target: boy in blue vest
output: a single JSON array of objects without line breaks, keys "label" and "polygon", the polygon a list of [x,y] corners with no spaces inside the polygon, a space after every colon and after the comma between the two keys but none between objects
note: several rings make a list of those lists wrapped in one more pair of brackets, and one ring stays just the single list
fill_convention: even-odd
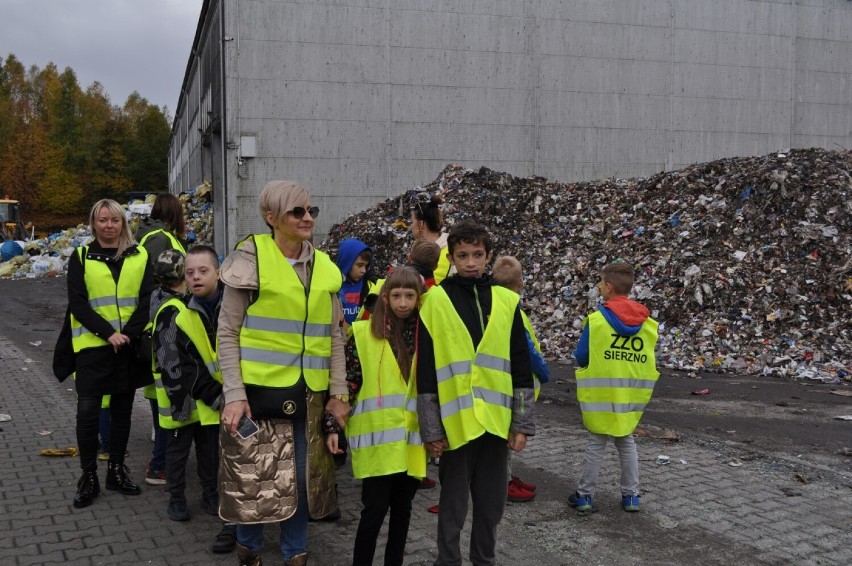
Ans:
[{"label": "boy in blue vest", "polygon": [[500,287],[493,287],[485,271],[492,254],[492,241],[486,229],[472,220],[462,220],[453,226],[448,235],[448,257],[458,272],[424,294],[420,316],[421,326],[418,338],[417,375],[418,397],[417,406],[421,437],[430,455],[440,459],[439,474],[441,485],[438,520],[438,557],[434,564],[440,566],[461,565],[460,536],[468,510],[468,500],[472,498],[473,514],[469,558],[475,565],[495,564],[496,530],[504,511],[506,499],[508,446],[517,453],[524,449],[528,437],[534,434],[534,391],[526,335],[516,294]]},{"label": "boy in blue vest", "polygon": [[[500,256],[495,261],[492,270],[492,278],[493,284],[504,287],[520,295],[524,286],[522,265],[518,259],[513,256]],[[524,321],[531,367],[534,377],[536,400],[542,383],[548,383],[550,379],[549,367],[544,359],[532,326],[527,316],[522,311],[522,317]],[[513,474],[511,468],[511,452],[509,458],[508,475],[510,479],[508,485],[507,500],[514,502],[526,502],[535,499],[536,485],[525,482]]]},{"label": "boy in blue vest", "polygon": [[577,370],[577,394],[585,425],[590,434],[585,456],[583,472],[576,491],[568,500],[569,505],[582,512],[597,511],[592,501],[607,442],[611,439],[617,448],[621,465],[621,492],[623,509],[628,512],[638,512],[640,503],[639,488],[638,455],[632,434],[652,393],[659,373],[656,369],[654,352],[657,339],[657,324],[645,306],[626,297],[634,284],[634,271],[631,264],[620,262],[604,266],[598,288],[605,303],[585,320],[578,346],[574,356],[581,368]]}]

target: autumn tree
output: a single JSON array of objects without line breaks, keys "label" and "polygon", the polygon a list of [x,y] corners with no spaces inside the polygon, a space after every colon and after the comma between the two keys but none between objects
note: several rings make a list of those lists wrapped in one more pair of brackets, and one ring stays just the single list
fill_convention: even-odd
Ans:
[{"label": "autumn tree", "polygon": [[40,69],[36,66],[26,67],[11,53],[0,65],[0,191],[20,200],[24,214],[83,214],[92,203],[101,198],[124,199],[128,191],[156,192],[167,188],[167,155],[170,127],[167,112],[151,104],[135,91],[121,107],[113,105],[100,83],[96,82],[84,90],[80,88],[75,72],[69,67],[60,72],[52,62]]}]

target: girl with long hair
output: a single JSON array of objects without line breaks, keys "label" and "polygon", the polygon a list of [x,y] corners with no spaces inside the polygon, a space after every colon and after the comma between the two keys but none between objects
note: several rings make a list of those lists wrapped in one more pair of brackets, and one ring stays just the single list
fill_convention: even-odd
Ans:
[{"label": "girl with long hair", "polygon": [[[419,325],[418,310],[425,288],[422,277],[413,268],[401,267],[391,273],[383,286],[373,314],[369,320],[354,322],[352,335],[346,346],[347,374],[351,398],[355,399],[346,430],[352,453],[353,476],[362,480],[362,510],[353,553],[353,565],[372,565],[378,535],[386,515],[390,511],[389,527],[384,562],[386,566],[402,565],[411,514],[411,502],[426,471],[426,452],[420,440],[416,409],[417,389],[413,371]],[[331,432],[327,439],[329,450],[338,452],[337,433]]]}]

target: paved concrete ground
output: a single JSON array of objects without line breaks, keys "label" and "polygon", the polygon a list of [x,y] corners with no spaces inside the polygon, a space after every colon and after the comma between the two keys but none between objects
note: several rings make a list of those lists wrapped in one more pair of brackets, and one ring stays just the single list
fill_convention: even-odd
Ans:
[{"label": "paved concrete ground", "polygon": [[[515,473],[539,486],[537,499],[532,503],[508,504],[498,535],[499,564],[565,565],[570,564],[852,564],[852,477],[842,459],[792,462],[761,453],[760,446],[751,445],[748,451],[689,435],[676,442],[652,438],[660,435],[649,418],[643,423],[651,434],[638,438],[643,495],[641,513],[628,515],[619,508],[616,455],[610,448],[599,484],[598,513],[582,516],[565,505],[580,469],[585,440],[576,412],[545,392],[539,408],[539,431],[524,453],[514,457]],[[163,490],[144,485],[142,495],[133,498],[105,490],[92,506],[78,511],[70,505],[79,473],[78,458],[48,458],[38,455],[42,448],[74,446],[74,395],[70,381],[59,385],[50,373],[50,355],[58,326],[42,317],[27,321],[29,331],[0,333],[0,411],[13,419],[0,425],[0,565],[42,564],[236,564],[235,555],[212,555],[207,549],[219,527],[217,520],[198,511],[198,488],[190,483],[191,522],[171,522],[166,515],[167,497]],[[343,519],[335,523],[312,523],[310,533],[311,565],[348,565],[360,507],[360,487],[345,467],[339,478]],[[438,489],[421,491],[416,495],[405,564],[427,565],[435,558],[435,517],[425,509],[437,501]],[[140,395],[135,406],[128,461],[135,479],[141,481],[151,451],[149,409]],[[265,564],[282,564],[273,544],[275,529],[268,530]],[[40,347],[27,344],[37,335],[41,324],[44,337]],[[655,463],[658,454],[668,454],[672,462],[664,467]],[[742,466],[728,465],[739,454]],[[188,478],[193,478],[195,462],[191,460]],[[430,477],[437,478],[437,471],[430,466]]]}]

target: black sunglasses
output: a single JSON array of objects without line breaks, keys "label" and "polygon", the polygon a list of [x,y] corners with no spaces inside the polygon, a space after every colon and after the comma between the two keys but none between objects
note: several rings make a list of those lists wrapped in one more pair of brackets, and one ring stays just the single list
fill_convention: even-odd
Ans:
[{"label": "black sunglasses", "polygon": [[310,214],[312,218],[317,219],[319,212],[319,207],[313,206],[306,209],[305,207],[295,207],[290,211],[287,212],[291,214],[297,219],[301,219],[305,216],[306,212]]}]

